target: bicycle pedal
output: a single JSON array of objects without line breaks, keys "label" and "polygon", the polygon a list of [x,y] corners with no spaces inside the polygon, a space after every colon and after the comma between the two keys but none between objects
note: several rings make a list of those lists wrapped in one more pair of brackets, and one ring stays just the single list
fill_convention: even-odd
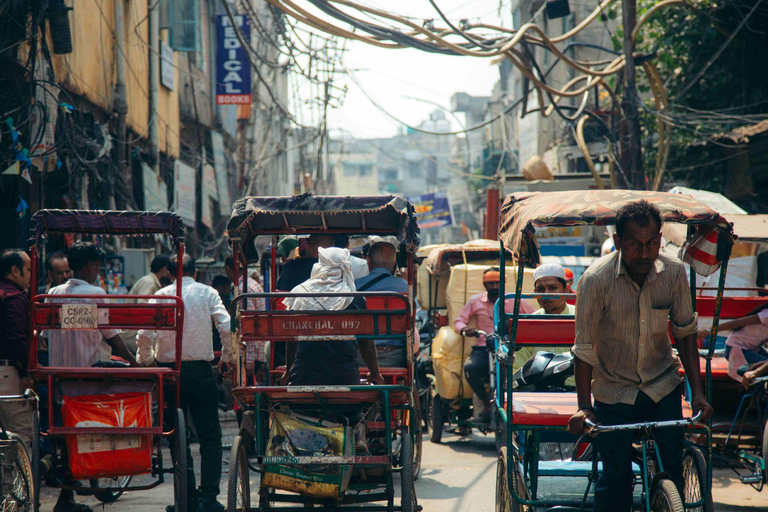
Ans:
[{"label": "bicycle pedal", "polygon": [[740,475],[740,481],[745,484],[757,484],[761,483],[762,479],[761,475],[756,475],[752,474],[754,475],[743,476],[745,475]]}]

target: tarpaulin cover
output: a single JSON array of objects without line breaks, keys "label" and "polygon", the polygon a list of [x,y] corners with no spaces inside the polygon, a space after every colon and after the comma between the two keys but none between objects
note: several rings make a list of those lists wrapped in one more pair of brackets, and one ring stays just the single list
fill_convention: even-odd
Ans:
[{"label": "tarpaulin cover", "polygon": [[461,263],[470,263],[478,259],[487,260],[498,260],[500,247],[500,243],[495,240],[489,240],[481,239],[467,242],[463,244],[456,244],[440,246],[431,251],[424,262],[422,264],[430,274],[434,275],[438,274],[443,270],[442,266],[446,264],[450,266]]},{"label": "tarpaulin cover", "polygon": [[32,226],[30,235],[32,244],[38,244],[43,233],[81,233],[127,235],[168,234],[176,241],[181,242],[184,238],[184,228],[182,220],[176,213],[170,212],[112,211],[90,210],[40,210],[32,216]]},{"label": "tarpaulin cover", "polygon": [[543,192],[525,192],[510,194],[505,200],[501,210],[500,238],[518,260],[535,264],[541,262],[535,235],[535,227],[587,225],[614,225],[617,211],[625,204],[643,199],[654,204],[659,208],[664,222],[673,222],[697,226],[697,239],[690,244],[684,258],[700,275],[709,275],[720,267],[716,260],[718,237],[719,232],[731,234],[729,223],[719,214],[691,196],[661,192],[614,190]]},{"label": "tarpaulin cover", "polygon": [[410,252],[415,252],[419,242],[419,232],[413,205],[404,198],[392,195],[343,197],[339,196],[318,196],[305,194],[291,197],[244,197],[235,202],[227,228],[230,239],[240,239],[245,246],[248,239],[258,235],[273,234],[293,234],[332,233],[393,235],[402,243],[406,243]]},{"label": "tarpaulin cover", "polygon": [[[137,435],[79,434],[66,436],[70,467],[75,480],[116,477],[143,474],[151,472],[152,435]],[[149,427],[151,415],[151,393],[124,393],[118,394],[79,396],[64,396],[62,410],[65,427]]]},{"label": "tarpaulin cover", "polygon": [[[267,457],[299,457],[303,456],[316,457],[321,461],[323,456],[353,456],[352,437],[352,427],[326,422],[319,424],[317,420],[275,411],[266,452]],[[281,465],[267,464],[261,483],[262,487],[271,487],[317,497],[340,497],[347,488],[351,474],[350,466],[325,464],[321,462],[317,465]]]},{"label": "tarpaulin cover", "polygon": [[[737,214],[726,214],[722,216],[729,222],[733,223],[733,231],[740,242],[768,242],[768,214],[749,214],[745,215]],[[687,236],[687,230],[684,225],[676,224],[663,225],[662,234],[667,240],[678,246],[684,246]]]}]

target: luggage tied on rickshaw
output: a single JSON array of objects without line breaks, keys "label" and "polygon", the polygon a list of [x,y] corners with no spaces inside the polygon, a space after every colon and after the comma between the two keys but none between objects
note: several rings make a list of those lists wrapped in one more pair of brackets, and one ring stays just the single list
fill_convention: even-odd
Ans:
[{"label": "luggage tied on rickshaw", "polygon": [[[266,456],[281,457],[311,457],[353,456],[353,427],[284,412],[275,412],[266,451]],[[351,476],[350,466],[321,464],[315,465],[266,464],[262,482],[263,487],[271,487],[317,497],[341,497],[346,490]]]},{"label": "luggage tied on rickshaw", "polygon": [[[152,442],[152,435],[108,434],[68,434],[66,438],[70,468],[75,479],[107,478],[119,476],[145,474],[151,472]],[[63,396],[62,413],[65,427],[151,427],[151,393],[122,393],[116,394],[77,396]]]}]

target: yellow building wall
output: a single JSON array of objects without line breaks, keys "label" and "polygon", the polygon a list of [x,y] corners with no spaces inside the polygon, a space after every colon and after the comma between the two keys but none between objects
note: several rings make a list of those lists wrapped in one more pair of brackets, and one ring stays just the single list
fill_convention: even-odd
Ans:
[{"label": "yellow building wall", "polygon": [[[114,0],[69,0],[66,4],[73,8],[70,14],[73,52],[67,55],[52,55],[56,80],[72,93],[83,96],[106,112],[111,112],[111,98],[115,80],[114,27]],[[149,73],[148,0],[124,0],[124,45],[123,52],[126,62],[127,127],[142,138],[147,138],[149,117]],[[170,91],[160,84],[158,98],[159,150],[171,157],[179,157],[179,111],[178,90]],[[175,84],[179,85],[178,68],[174,68]],[[174,51],[174,67],[179,56]]]}]

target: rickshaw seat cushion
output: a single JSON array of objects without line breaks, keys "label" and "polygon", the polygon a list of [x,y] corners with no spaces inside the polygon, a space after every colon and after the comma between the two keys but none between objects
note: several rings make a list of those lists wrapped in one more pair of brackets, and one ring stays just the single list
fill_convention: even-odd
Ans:
[{"label": "rickshaw seat cushion", "polygon": [[41,367],[29,372],[31,377],[36,380],[45,380],[51,373],[54,377],[61,378],[76,378],[80,377],[89,378],[93,377],[112,378],[124,378],[131,379],[155,377],[163,374],[166,380],[170,377],[174,377],[178,375],[178,371],[172,368],[158,367],[154,367],[132,368],[128,367],[120,368],[109,368],[87,367],[82,368],[70,367]]},{"label": "rickshaw seat cushion", "polygon": [[[286,404],[318,404],[318,399],[322,399],[323,403],[329,405],[342,405],[371,404],[381,400],[381,393],[375,390],[342,390],[348,386],[328,386],[329,390],[323,390],[324,386],[311,387],[307,386],[263,386],[257,387],[234,388],[231,392],[238,402],[250,406],[255,405],[255,394],[257,393],[270,402],[278,402]],[[405,405],[408,401],[408,393],[404,391],[390,392],[390,404],[395,405]],[[336,388],[335,392],[329,389]]]},{"label": "rickshaw seat cushion", "polygon": [[[569,419],[578,409],[577,393],[565,392],[514,392],[513,397],[513,421],[514,425],[567,427]],[[691,407],[684,398],[681,398],[684,419],[692,417]]]},{"label": "rickshaw seat cushion", "polygon": [[[711,375],[713,380],[727,380],[731,378],[729,375],[729,361],[724,357],[713,357],[711,363]],[[703,380],[706,373],[706,362],[704,358],[700,358],[700,374]],[[686,375],[682,365],[678,372],[681,376]]]},{"label": "rickshaw seat cushion", "polygon": [[[384,379],[386,384],[399,384],[407,378],[408,372],[408,368],[385,367],[387,368],[381,367],[379,370]],[[285,366],[279,366],[271,371],[270,374],[273,378],[278,378],[282,376],[285,371]],[[361,367],[360,369],[361,379],[365,379],[369,371],[367,367]]]}]

